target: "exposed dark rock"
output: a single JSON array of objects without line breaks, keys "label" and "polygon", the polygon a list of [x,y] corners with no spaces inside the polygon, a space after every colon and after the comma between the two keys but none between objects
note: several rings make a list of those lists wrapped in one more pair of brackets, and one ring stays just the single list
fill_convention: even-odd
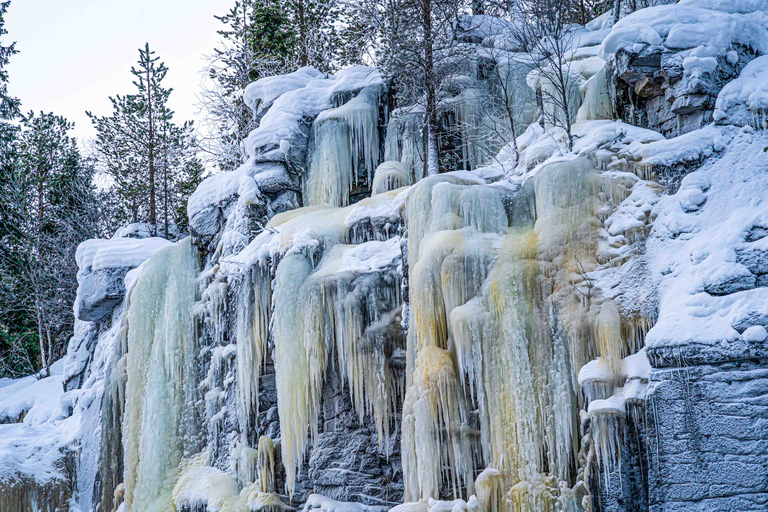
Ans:
[{"label": "exposed dark rock", "polygon": [[768,503],[768,431],[765,427],[768,411],[764,398],[768,391],[768,361],[764,357],[746,361],[708,364],[703,361],[695,366],[676,366],[652,371],[648,400],[647,431],[648,435],[650,512],[689,511],[712,512],[765,510]]},{"label": "exposed dark rock", "polygon": [[628,123],[658,131],[669,137],[686,133],[712,122],[715,100],[718,93],[727,82],[737,77],[742,68],[756,54],[751,48],[735,47],[739,57],[733,64],[723,56],[717,56],[718,65],[714,72],[689,77],[684,73],[683,61],[690,51],[674,52],[660,46],[646,46],[638,52],[619,50],[610,64],[613,70],[610,83],[610,92],[620,118]]},{"label": "exposed dark rock", "polygon": [[124,281],[125,276],[132,267],[117,267],[100,269],[86,274],[79,279],[77,314],[80,320],[91,322],[99,322],[105,319],[117,305],[121,303],[126,293]]}]

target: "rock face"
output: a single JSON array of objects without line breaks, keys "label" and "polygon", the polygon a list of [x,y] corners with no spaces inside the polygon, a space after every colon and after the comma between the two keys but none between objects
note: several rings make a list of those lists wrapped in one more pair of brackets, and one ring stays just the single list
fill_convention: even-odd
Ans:
[{"label": "rock face", "polygon": [[684,75],[683,63],[688,52],[675,52],[651,46],[636,52],[621,49],[615,54],[612,93],[618,115],[627,123],[652,129],[669,137],[688,133],[712,122],[717,96],[724,85],[738,76],[745,64],[755,57],[755,51],[741,46],[729,56],[718,56],[716,68],[702,76],[692,78]]},{"label": "rock face", "polygon": [[338,374],[334,373],[326,383],[323,390],[322,428],[315,448],[309,460],[309,478],[313,482],[314,492],[339,501],[349,501],[370,504],[394,506],[402,502],[403,491],[399,431],[392,432],[389,439],[383,440],[384,450],[379,451],[379,441],[372,418],[368,417],[361,422],[346,390],[342,384]]},{"label": "rock face", "polygon": [[[359,67],[328,76],[310,68],[256,82],[244,94],[259,124],[246,141],[250,157],[239,169],[207,178],[189,200],[190,236],[129,273],[170,242],[150,240],[143,226],[125,227],[114,240],[86,242],[79,251],[78,325],[61,379],[66,390],[54,410],[81,430],[64,441],[56,465],[63,477],[43,484],[21,475],[18,485],[0,485],[0,506],[24,499],[26,509],[65,510],[67,499],[84,511],[110,511],[122,501],[133,512],[159,502],[163,510],[250,512],[298,507],[326,512],[375,512],[409,500],[406,511],[499,512],[611,512],[754,511],[768,508],[768,349],[767,210],[759,200],[768,194],[763,155],[768,139],[747,127],[709,126],[720,90],[759,51],[734,35],[716,50],[699,43],[702,30],[689,20],[729,19],[715,8],[662,6],[611,26],[607,16],[577,30],[573,65],[579,65],[572,153],[564,129],[537,122],[536,108],[556,118],[556,105],[545,103],[547,83],[528,84],[530,70],[509,35],[510,25],[487,16],[463,17],[455,28],[462,44],[479,51],[443,83],[439,111],[442,175],[424,176],[422,112],[412,105],[394,109],[393,92],[376,70]],[[488,112],[497,60],[486,50],[505,51],[506,79],[521,85],[519,143],[514,149],[486,129],[500,114]]]},{"label": "rock face", "polygon": [[649,390],[647,423],[649,464],[649,510],[653,512],[682,511],[710,512],[719,511],[763,511],[768,505],[768,431],[765,427],[768,410],[764,398],[768,392],[768,361],[764,347],[750,359],[729,359],[727,355],[702,354],[692,365],[683,364],[684,359],[679,359],[677,364],[653,368]]},{"label": "rock face", "polygon": [[118,267],[101,269],[88,273],[81,278],[79,285],[77,310],[79,319],[88,322],[100,322],[124,299],[125,291],[124,278],[131,267]]}]

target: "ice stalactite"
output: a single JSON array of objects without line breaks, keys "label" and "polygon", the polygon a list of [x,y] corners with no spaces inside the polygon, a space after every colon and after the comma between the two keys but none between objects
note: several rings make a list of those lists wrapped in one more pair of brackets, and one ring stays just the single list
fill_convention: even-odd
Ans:
[{"label": "ice stalactite", "polygon": [[384,155],[385,161],[399,161],[404,165],[406,173],[411,177],[411,181],[414,183],[425,177],[424,158],[424,148],[423,135],[421,127],[424,113],[414,108],[395,109],[391,114],[387,127],[387,132],[385,140],[385,151]]},{"label": "ice stalactite", "polygon": [[262,491],[266,493],[275,493],[275,471],[274,448],[274,443],[272,439],[266,436],[261,436],[259,440],[257,469],[258,477]]},{"label": "ice stalactite", "polygon": [[247,433],[253,428],[258,411],[259,378],[265,363],[269,333],[270,312],[272,307],[271,278],[270,271],[257,264],[249,267],[244,273],[243,281],[240,286],[236,315],[238,400],[238,420],[241,433]]},{"label": "ice stalactite", "polygon": [[413,182],[410,174],[402,163],[395,161],[385,161],[376,168],[371,194],[374,195],[393,190],[409,185]]},{"label": "ice stalactite", "polygon": [[277,269],[274,293],[274,315],[275,365],[279,412],[281,423],[281,445],[288,489],[292,491],[296,475],[304,460],[309,431],[316,442],[320,394],[330,356],[334,355],[343,380],[348,384],[352,401],[361,421],[366,413],[371,414],[376,425],[380,448],[388,444],[390,423],[395,414],[402,389],[400,378],[392,372],[388,362],[394,351],[402,348],[402,334],[398,307],[401,301],[399,280],[390,272],[398,263],[400,255],[399,237],[384,241],[370,241],[357,246],[338,244],[327,250],[315,269],[302,253],[290,253],[283,257]]},{"label": "ice stalactite", "polygon": [[477,498],[483,512],[502,512],[505,510],[504,495],[504,481],[503,476],[499,470],[491,467],[486,467],[477,477],[475,481],[475,490]]},{"label": "ice stalactite", "polygon": [[317,424],[320,395],[326,364],[325,344],[319,338],[318,330],[324,326],[312,323],[305,308],[315,306],[311,302],[321,299],[304,285],[312,271],[310,261],[299,252],[285,255],[277,268],[274,293],[274,330],[276,383],[281,430],[281,446],[286,474],[286,487],[293,493],[297,471],[303,463],[307,448],[308,430],[312,431],[312,438],[317,440]]},{"label": "ice stalactite", "polygon": [[199,451],[197,435],[200,425],[196,418],[197,382],[196,345],[192,310],[195,298],[197,265],[189,239],[184,239],[175,246],[161,250],[147,262],[132,292],[128,321],[128,355],[126,401],[123,431],[124,435],[126,502],[128,511],[165,511],[172,508],[172,491],[182,456]]},{"label": "ice stalactite", "polygon": [[483,93],[479,88],[469,87],[450,100],[456,123],[456,129],[461,140],[461,168],[468,170],[477,168],[485,164],[496,155],[507,140],[511,140],[511,135],[508,128],[509,122],[498,117],[503,112],[496,112],[487,93]]},{"label": "ice stalactite", "polygon": [[[503,509],[514,511],[582,510],[589,498],[583,481],[573,477],[580,462],[580,398],[576,371],[599,354],[605,368],[595,373],[588,401],[608,398],[620,378],[616,374],[626,352],[629,321],[623,319],[617,303],[602,294],[591,274],[598,266],[596,255],[602,227],[601,216],[612,198],[606,191],[612,184],[601,177],[588,158],[577,158],[543,165],[532,181],[537,215],[534,224],[513,215],[526,201],[524,187],[508,207],[513,213],[510,218],[495,189],[456,175],[430,177],[417,184],[409,193],[406,215],[409,237],[409,278],[411,311],[408,338],[409,385],[403,416],[403,460],[407,499],[437,498],[446,493],[445,486],[469,464],[494,468],[499,492],[475,486],[478,501],[489,501],[488,494],[503,495]],[[480,448],[469,446],[475,460],[466,457],[465,439],[441,437],[440,417],[433,419],[433,438],[417,429],[419,400],[425,400],[419,378],[430,368],[422,354],[441,349],[453,365],[460,410],[473,412],[457,431],[474,429]],[[441,462],[447,475],[437,484],[422,468],[441,464],[433,457],[454,450],[458,458]],[[430,446],[429,453],[417,450],[420,445]]]},{"label": "ice stalactite", "polygon": [[578,121],[583,121],[605,119],[614,119],[616,115],[610,95],[606,94],[609,89],[608,82],[611,69],[605,65],[599,71],[580,86],[583,101],[578,111],[577,118]]},{"label": "ice stalactite", "polygon": [[408,390],[403,408],[403,435],[402,446],[404,470],[409,476],[411,481],[406,480],[406,501],[426,500],[439,494],[442,483],[448,483],[454,495],[460,495],[463,486],[472,492],[475,454],[466,437],[473,436],[466,424],[467,411],[461,398],[462,392],[450,352],[435,346],[428,346],[419,351],[415,367],[414,385]]},{"label": "ice stalactite", "polygon": [[470,178],[447,175],[426,178],[414,187],[408,199],[406,213],[409,229],[410,304],[411,308],[407,352],[409,385],[403,410],[403,460],[407,499],[417,500],[440,496],[446,484],[454,496],[472,493],[475,468],[482,458],[479,424],[469,418],[469,405],[473,402],[466,399],[465,374],[475,375],[477,355],[472,343],[452,332],[454,323],[449,322],[451,312],[463,307],[478,294],[495,260],[501,237],[507,228],[507,215],[498,192]]},{"label": "ice stalactite", "polygon": [[379,161],[379,98],[382,90],[377,85],[362,89],[356,97],[340,107],[323,111],[314,121],[312,129],[314,144],[311,149],[311,154],[308,177],[305,184],[304,197],[304,205],[328,204],[334,206],[346,206],[350,200],[350,194],[357,186],[362,185],[369,188],[373,181],[373,173]]}]

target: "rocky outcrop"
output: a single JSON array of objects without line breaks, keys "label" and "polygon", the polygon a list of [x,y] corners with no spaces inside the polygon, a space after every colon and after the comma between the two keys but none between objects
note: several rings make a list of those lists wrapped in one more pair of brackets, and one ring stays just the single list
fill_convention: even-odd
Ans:
[{"label": "rocky outcrop", "polygon": [[717,95],[724,85],[738,76],[741,70],[755,55],[754,50],[739,45],[727,55],[717,56],[715,69],[695,77],[685,76],[683,63],[688,52],[674,52],[658,46],[646,46],[637,52],[621,49],[615,54],[610,92],[619,117],[627,123],[655,130],[669,137],[684,134],[700,128],[712,122]]}]

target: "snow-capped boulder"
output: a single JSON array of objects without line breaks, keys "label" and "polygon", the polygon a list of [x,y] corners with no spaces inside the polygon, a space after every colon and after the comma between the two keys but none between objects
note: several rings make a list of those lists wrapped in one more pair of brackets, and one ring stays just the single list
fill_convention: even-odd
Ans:
[{"label": "snow-capped boulder", "polygon": [[761,56],[751,61],[746,65],[737,78],[725,85],[718,95],[715,106],[714,119],[719,124],[733,124],[741,126],[750,125],[757,128],[766,128],[766,114],[768,110],[768,56]]},{"label": "snow-capped boulder", "polygon": [[726,83],[735,78],[746,64],[756,56],[768,52],[768,30],[763,18],[764,12],[751,10],[764,8],[761,2],[692,2],[659,6],[639,10],[619,21],[602,44],[600,54],[604,59],[613,61],[615,79],[612,92],[621,117],[627,121],[657,130],[669,136],[686,133],[712,121],[717,95]]},{"label": "snow-capped boulder", "polygon": [[114,238],[109,240],[95,239],[81,243],[76,254],[76,260],[79,268],[78,275],[78,289],[75,308],[78,319],[88,322],[100,322],[121,302],[125,294],[124,278],[129,270],[138,266],[161,248],[172,244],[163,238],[150,237],[152,238]]}]

